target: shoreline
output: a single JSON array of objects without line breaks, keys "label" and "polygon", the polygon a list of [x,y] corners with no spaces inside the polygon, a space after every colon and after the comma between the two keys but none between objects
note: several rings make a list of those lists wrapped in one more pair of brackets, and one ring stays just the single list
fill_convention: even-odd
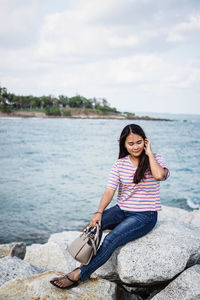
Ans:
[{"label": "shoreline", "polygon": [[87,111],[81,112],[71,111],[71,116],[67,116],[47,115],[43,112],[25,111],[15,111],[17,112],[6,113],[0,112],[0,117],[3,118],[11,118],[15,117],[24,118],[54,118],[81,119],[107,119],[128,120],[139,120],[160,121],[174,121],[170,119],[168,119],[158,118],[146,116],[132,116],[128,117],[124,115],[114,114],[106,114],[88,113]]}]

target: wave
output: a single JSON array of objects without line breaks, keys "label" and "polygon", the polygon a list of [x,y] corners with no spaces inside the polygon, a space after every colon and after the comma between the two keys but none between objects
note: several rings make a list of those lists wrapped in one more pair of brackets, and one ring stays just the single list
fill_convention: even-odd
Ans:
[{"label": "wave", "polygon": [[187,202],[187,204],[190,208],[195,209],[200,209],[200,199],[195,198],[193,199],[189,199],[188,197]]}]

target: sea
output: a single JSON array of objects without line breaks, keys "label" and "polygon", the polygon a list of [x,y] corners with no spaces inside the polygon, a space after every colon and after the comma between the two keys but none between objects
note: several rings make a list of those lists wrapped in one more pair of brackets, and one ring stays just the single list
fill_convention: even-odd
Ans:
[{"label": "sea", "polygon": [[[56,118],[0,118],[0,243],[7,243],[17,241],[24,241],[29,245],[35,243],[45,243],[52,233],[73,230],[81,230],[89,221],[92,215],[97,209],[100,200],[105,188],[111,167],[118,156],[118,140],[123,127],[131,123],[136,123],[143,128],[151,142],[153,152],[161,154],[166,162],[171,174],[168,180],[161,182],[161,203],[191,211],[195,209],[200,209],[200,115],[187,115],[153,114],[149,116],[167,118],[172,121],[121,120],[111,119],[78,119]],[[110,205],[114,205],[116,201],[116,194],[115,196]]]}]

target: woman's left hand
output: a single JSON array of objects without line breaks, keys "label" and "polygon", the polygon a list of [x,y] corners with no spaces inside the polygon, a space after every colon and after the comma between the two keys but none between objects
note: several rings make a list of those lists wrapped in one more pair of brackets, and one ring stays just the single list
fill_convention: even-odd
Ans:
[{"label": "woman's left hand", "polygon": [[151,144],[151,143],[149,139],[145,139],[144,143],[144,147],[146,155],[149,156],[151,153],[152,155]]}]

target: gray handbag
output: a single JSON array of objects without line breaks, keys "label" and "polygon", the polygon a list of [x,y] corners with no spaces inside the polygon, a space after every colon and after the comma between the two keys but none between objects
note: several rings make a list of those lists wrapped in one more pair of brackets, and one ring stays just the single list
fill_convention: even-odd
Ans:
[{"label": "gray handbag", "polygon": [[99,227],[97,223],[93,228],[89,226],[83,231],[79,237],[74,240],[70,246],[69,245],[68,251],[74,259],[85,265],[88,265],[93,256],[95,256],[99,246],[100,241],[99,238]]}]

